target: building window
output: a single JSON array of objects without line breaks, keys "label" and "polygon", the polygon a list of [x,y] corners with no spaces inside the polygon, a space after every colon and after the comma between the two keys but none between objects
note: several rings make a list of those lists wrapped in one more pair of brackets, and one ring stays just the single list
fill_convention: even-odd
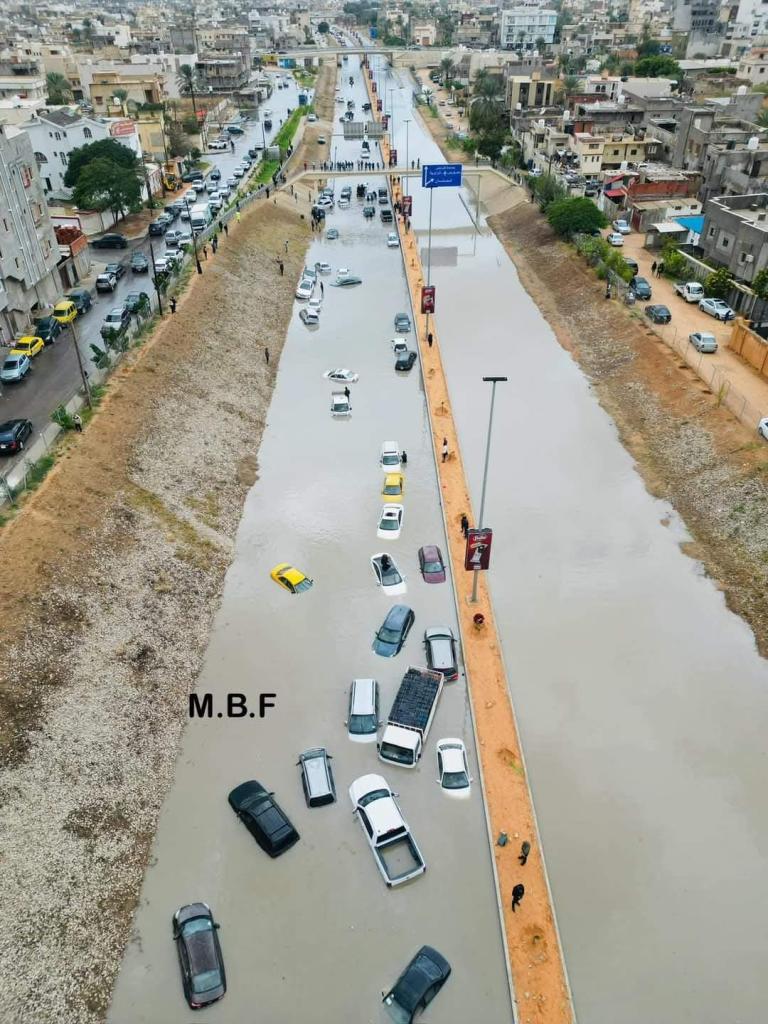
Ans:
[{"label": "building window", "polygon": [[741,252],[739,256],[739,263],[743,265],[746,261],[747,253],[743,252]]},{"label": "building window", "polygon": [[715,233],[715,227],[711,226],[708,233],[708,237],[713,237]]},{"label": "building window", "polygon": [[92,138],[92,132],[88,127],[84,127],[83,132],[84,138]]},{"label": "building window", "polygon": [[56,141],[61,140],[61,135],[59,132],[55,132],[55,139],[58,140]]},{"label": "building window", "polygon": [[46,155],[40,152],[35,152],[35,158],[39,165],[48,162]]}]

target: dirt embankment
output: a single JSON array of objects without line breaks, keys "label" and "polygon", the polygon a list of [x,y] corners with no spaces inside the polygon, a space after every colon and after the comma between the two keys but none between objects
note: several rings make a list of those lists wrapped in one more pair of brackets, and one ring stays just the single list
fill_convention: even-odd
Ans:
[{"label": "dirt embankment", "polygon": [[[334,61],[325,61],[319,70],[315,85],[313,106],[319,121],[305,124],[303,137],[291,167],[297,171],[303,168],[304,163],[311,167],[331,158],[334,127],[335,90],[336,76],[336,66]],[[324,144],[317,143],[317,139],[322,137],[326,139]]]},{"label": "dirt embankment", "polygon": [[[59,462],[16,521],[0,534],[0,610],[6,631],[0,691],[0,746],[4,767],[0,788],[1,857],[0,962],[3,1022],[93,1024],[103,1018],[137,898],[159,809],[169,784],[191,690],[200,667],[247,490],[258,477],[257,453],[309,232],[292,199],[248,212],[203,264],[204,273],[145,348],[134,351],[112,381],[100,412],[81,437],[71,437]],[[285,258],[285,277],[279,275],[277,254]]]},{"label": "dirt embankment", "polygon": [[571,351],[595,385],[600,402],[616,422],[623,441],[635,458],[651,493],[670,501],[682,516],[696,542],[687,547],[723,589],[730,607],[752,626],[762,656],[768,655],[768,460],[765,444],[739,424],[695,374],[650,330],[616,302],[605,302],[603,286],[572,249],[557,240],[536,208],[527,203],[488,221],[516,264],[524,284],[555,331],[562,345]]}]

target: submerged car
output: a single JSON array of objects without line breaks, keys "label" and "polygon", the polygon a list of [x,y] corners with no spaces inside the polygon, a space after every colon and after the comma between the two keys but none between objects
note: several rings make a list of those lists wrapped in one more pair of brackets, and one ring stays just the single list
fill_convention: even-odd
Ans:
[{"label": "submerged car", "polygon": [[407,586],[394,561],[387,553],[382,552],[372,555],[370,561],[378,584],[388,596],[399,596],[407,592]]},{"label": "submerged car", "polygon": [[417,1015],[424,1011],[444,985],[451,973],[451,967],[448,961],[432,947],[424,945],[416,954],[398,978],[395,984],[383,997],[383,1003],[388,1014],[396,1024],[413,1024]]},{"label": "submerged car", "polygon": [[319,310],[314,308],[302,308],[299,313],[299,316],[303,323],[308,326],[317,326],[320,322]]},{"label": "submerged car", "polygon": [[182,906],[172,917],[173,938],[176,944],[185,996],[190,1007],[196,1009],[210,1005],[221,999],[226,992],[226,978],[222,954],[217,933],[219,926],[214,920],[208,904],[200,902]]},{"label": "submerged car", "polygon": [[458,738],[445,738],[437,741],[436,748],[438,775],[437,780],[445,794],[455,798],[466,799],[470,797],[472,779],[469,774],[466,749],[462,740]]},{"label": "submerged car", "polygon": [[387,539],[399,539],[404,515],[404,506],[400,504],[389,504],[383,506],[380,515],[377,530],[377,537]]},{"label": "submerged car", "polygon": [[291,822],[274,799],[273,793],[266,790],[258,781],[251,780],[241,784],[229,793],[228,800],[232,808],[263,850],[271,857],[281,856],[301,838]]},{"label": "submerged car", "polygon": [[306,802],[309,807],[315,807],[335,802],[336,798],[335,784],[330,763],[331,757],[323,747],[309,749],[300,755],[297,764],[301,769],[301,780]]},{"label": "submerged car", "polygon": [[458,670],[456,650],[456,641],[451,629],[445,625],[436,627],[429,627],[425,630],[424,637],[427,664],[429,668],[442,674],[446,682],[453,681],[458,678]]},{"label": "submerged car", "polygon": [[271,570],[270,576],[273,580],[290,593],[295,594],[305,592],[313,586],[313,580],[288,563],[281,563]]},{"label": "submerged car", "polygon": [[624,238],[622,234],[616,232],[608,235],[606,240],[611,246],[616,247],[622,247],[624,243]]},{"label": "submerged car", "polygon": [[394,326],[395,330],[398,334],[411,332],[412,327],[411,320],[408,314],[404,313],[397,313],[394,318]]},{"label": "submerged car", "polygon": [[638,299],[643,300],[650,300],[652,296],[652,290],[650,284],[644,277],[635,275],[630,284],[630,288]]},{"label": "submerged car", "polygon": [[327,240],[335,240],[339,238],[339,231],[335,228],[329,228],[324,235]]},{"label": "submerged car", "polygon": [[721,321],[727,321],[735,318],[735,312],[730,306],[721,299],[713,298],[703,298],[698,304],[700,309],[709,315]]},{"label": "submerged car", "polygon": [[357,382],[360,379],[358,374],[346,368],[336,368],[324,372],[323,376],[327,379],[340,382],[351,383]]},{"label": "submerged car", "polygon": [[362,279],[356,275],[346,274],[348,275],[338,276],[334,286],[338,287],[347,287],[362,284]]},{"label": "submerged car", "polygon": [[394,232],[390,232],[387,236],[387,247],[394,248],[400,248],[400,243],[398,235]]},{"label": "submerged car", "polygon": [[627,235],[631,233],[631,227],[628,221],[621,219],[613,220],[612,226],[614,231],[622,235]]},{"label": "submerged car", "polygon": [[295,297],[300,300],[307,300],[311,298],[314,290],[314,283],[310,278],[302,277],[296,290]]},{"label": "submerged car", "polygon": [[717,352],[718,346],[717,341],[714,335],[708,332],[694,332],[689,335],[689,341],[698,352],[712,354]]},{"label": "submerged car", "polygon": [[330,264],[324,261],[319,261],[315,263],[315,268],[317,273],[325,275],[332,273],[332,268]]},{"label": "submerged car", "polygon": [[333,392],[331,396],[331,416],[350,416],[352,409],[350,400],[344,392]]},{"label": "submerged car", "polygon": [[351,741],[361,743],[370,743],[376,740],[379,723],[379,691],[378,682],[374,679],[353,679],[350,691],[348,710],[348,717],[345,723],[347,730],[348,737]]},{"label": "submerged car", "polygon": [[399,352],[396,354],[395,363],[395,370],[398,371],[405,372],[410,370],[416,362],[417,356],[416,352],[408,349],[408,350]]},{"label": "submerged car", "polygon": [[398,473],[390,473],[385,477],[382,492],[382,497],[384,502],[389,503],[399,503],[404,494],[404,478],[402,474]]},{"label": "submerged car", "polygon": [[645,313],[654,323],[666,324],[671,322],[671,312],[665,305],[657,304],[646,306]]},{"label": "submerged car", "polygon": [[423,578],[427,583],[434,584],[445,582],[446,578],[446,574],[445,565],[441,551],[436,545],[425,545],[419,549],[418,553],[419,565]]},{"label": "submerged car", "polygon": [[383,657],[393,657],[399,653],[415,620],[415,616],[412,610],[407,606],[398,604],[392,607],[375,636],[373,647],[374,652]]},{"label": "submerged car", "polygon": [[392,473],[400,470],[401,466],[401,458],[399,445],[397,441],[386,441],[382,443],[380,457],[380,465],[383,471],[388,473]]}]

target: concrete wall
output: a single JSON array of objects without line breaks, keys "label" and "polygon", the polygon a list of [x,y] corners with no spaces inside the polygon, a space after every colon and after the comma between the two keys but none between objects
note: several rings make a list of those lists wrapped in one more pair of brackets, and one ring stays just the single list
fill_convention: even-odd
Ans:
[{"label": "concrete wall", "polygon": [[728,342],[728,347],[739,355],[742,359],[756,370],[762,376],[768,378],[768,342],[749,328],[744,320],[738,319],[733,324],[730,338]]}]

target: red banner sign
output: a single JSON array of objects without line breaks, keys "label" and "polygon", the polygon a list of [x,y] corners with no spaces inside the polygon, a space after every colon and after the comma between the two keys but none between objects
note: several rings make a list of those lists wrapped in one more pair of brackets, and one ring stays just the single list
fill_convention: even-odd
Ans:
[{"label": "red banner sign", "polygon": [[135,134],[136,129],[135,122],[130,119],[122,119],[114,121],[110,125],[109,130],[111,137],[122,137]]},{"label": "red banner sign", "polygon": [[382,108],[383,102],[381,99],[377,99],[377,111],[381,112]]},{"label": "red banner sign", "polygon": [[[382,117],[382,124],[384,129],[387,130],[388,128],[389,115],[385,113]],[[380,99],[378,102],[378,109],[381,110],[381,105],[382,101]]]},{"label": "red banner sign", "polygon": [[465,554],[465,569],[470,571],[477,570],[485,570],[489,568],[492,540],[492,529],[486,528],[484,529],[469,529],[468,531]]},{"label": "red banner sign", "polygon": [[412,214],[412,196],[408,195],[409,196],[403,196],[401,201],[402,207],[402,211],[404,215],[410,217]]},{"label": "red banner sign", "polygon": [[390,149],[390,166],[397,166],[397,149]]},{"label": "red banner sign", "polygon": [[377,91],[377,84],[374,80],[372,83],[371,81],[371,88],[374,95]]},{"label": "red banner sign", "polygon": [[435,286],[425,286],[422,288],[421,299],[421,314],[430,314],[435,312]]}]

